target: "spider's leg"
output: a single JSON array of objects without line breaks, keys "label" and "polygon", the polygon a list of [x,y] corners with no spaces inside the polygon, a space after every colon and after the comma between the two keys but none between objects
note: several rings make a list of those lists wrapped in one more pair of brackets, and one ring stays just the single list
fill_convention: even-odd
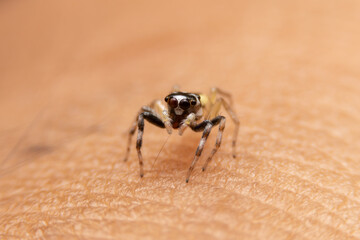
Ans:
[{"label": "spider's leg", "polygon": [[131,147],[131,141],[134,134],[136,130],[138,119],[138,115],[143,112],[153,112],[153,109],[148,106],[143,106],[140,111],[139,111],[135,120],[132,124],[129,131],[128,135],[128,139],[126,152],[123,161],[127,161],[130,153]]},{"label": "spider's leg", "polygon": [[[237,138],[240,126],[240,122],[232,106],[233,102],[231,94],[224,91],[218,88],[212,88],[209,97],[212,104],[209,113],[209,117],[213,117],[217,116],[217,115],[220,110],[221,104],[225,109],[230,116],[235,125],[233,136],[232,145],[233,156],[235,159],[236,155],[236,146]],[[223,97],[225,97],[229,100],[229,102],[225,100]],[[224,96],[222,97],[217,97],[217,95],[219,95]]]},{"label": "spider's leg", "polygon": [[136,130],[137,122],[137,118],[132,124],[129,131],[128,135],[128,139],[126,153],[124,158],[123,161],[127,161],[130,153],[131,147],[131,141],[134,134]]},{"label": "spider's leg", "polygon": [[210,94],[210,98],[211,96],[216,97],[217,95],[221,95],[223,97],[227,98],[228,101],[229,99],[230,105],[233,105],[233,101],[232,96],[231,94],[219,88],[215,87],[211,89]]},{"label": "spider's leg", "polygon": [[192,130],[198,132],[203,130],[203,134],[197,149],[193,160],[191,164],[187,174],[186,181],[188,183],[190,176],[193,170],[195,165],[200,157],[207,139],[210,133],[213,126],[213,125],[212,121],[206,120],[196,125],[191,127]]},{"label": "spider's leg", "polygon": [[231,118],[235,125],[234,131],[233,134],[232,146],[233,152],[233,158],[236,158],[236,146],[238,134],[240,126],[240,122],[235,112],[230,104],[226,102],[223,98],[220,98],[222,102],[222,104],[227,112]]},{"label": "spider's leg", "polygon": [[144,174],[143,169],[143,159],[141,151],[142,141],[143,137],[144,125],[144,119],[145,119],[150,123],[161,128],[165,128],[165,125],[161,119],[156,115],[152,112],[143,112],[138,115],[138,121],[137,119],[138,127],[138,134],[137,138],[136,147],[138,155],[139,160],[140,172],[140,177],[143,177]]},{"label": "spider's leg", "polygon": [[221,144],[223,131],[224,131],[226,119],[222,116],[218,116],[211,120],[211,121],[213,125],[215,125],[219,124],[219,128],[218,133],[216,140],[215,146],[212,151],[205,163],[202,169],[204,171],[209,163],[212,159],[212,158],[219,148]]}]

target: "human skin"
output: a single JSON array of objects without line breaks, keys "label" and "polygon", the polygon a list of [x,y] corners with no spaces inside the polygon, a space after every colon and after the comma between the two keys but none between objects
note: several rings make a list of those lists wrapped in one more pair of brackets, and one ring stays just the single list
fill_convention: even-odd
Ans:
[{"label": "human skin", "polygon": [[[197,2],[91,2],[87,1],[29,2],[2,1],[0,5],[0,161],[0,239],[42,238],[47,239],[331,239],[360,239],[360,67],[360,27],[360,3],[356,1],[301,1]],[[185,178],[201,136],[188,130],[180,138],[176,131],[168,138],[166,131],[145,123],[143,150],[145,176],[141,180],[134,141],[128,162],[122,162],[126,148],[127,132],[140,107],[156,98],[163,99],[174,84],[179,84],[184,91],[206,91],[215,86],[232,93],[236,110],[241,122],[236,159],[232,158],[231,139],[234,126],[225,111],[221,111],[227,118],[222,146],[204,173],[201,168],[215,142],[217,128],[213,129],[202,156],[187,184]]]}]

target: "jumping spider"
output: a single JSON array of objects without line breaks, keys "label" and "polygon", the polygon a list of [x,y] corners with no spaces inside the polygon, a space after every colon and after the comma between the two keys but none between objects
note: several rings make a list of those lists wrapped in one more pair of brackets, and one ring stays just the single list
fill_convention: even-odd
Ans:
[{"label": "jumping spider", "polygon": [[[194,159],[191,164],[186,177],[186,182],[188,182],[195,165],[200,157],[207,139],[213,126],[219,125],[219,129],[215,145],[204,165],[202,169],[204,171],[214,155],[220,147],[226,120],[224,116],[218,115],[222,105],[230,116],[233,121],[235,126],[232,144],[233,150],[233,158],[237,157],[235,151],[238,132],[240,123],[236,114],[232,108],[232,100],[231,95],[217,88],[212,88],[209,95],[201,94],[182,92],[174,88],[171,94],[165,97],[166,104],[159,100],[155,100],[148,105],[142,107],[131,127],[129,133],[127,150],[124,160],[127,161],[130,151],[130,146],[132,137],[138,126],[138,133],[136,147],[138,155],[140,168],[140,177],[144,176],[143,167],[143,159],[141,150],[144,126],[144,118],[150,123],[161,128],[165,128],[170,135],[173,129],[177,129],[180,136],[188,126],[194,131],[197,132],[203,131],[203,134],[195,154]],[[227,102],[224,98],[228,100]]]}]

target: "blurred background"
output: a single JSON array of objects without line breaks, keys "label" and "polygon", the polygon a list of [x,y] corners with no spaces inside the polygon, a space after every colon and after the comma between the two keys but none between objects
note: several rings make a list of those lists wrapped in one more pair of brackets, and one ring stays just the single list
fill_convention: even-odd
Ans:
[{"label": "blurred background", "polygon": [[[355,1],[194,1],[34,1],[0,1],[0,172],[2,209],[9,214],[3,223],[15,219],[10,210],[26,204],[20,200],[12,205],[4,200],[11,196],[11,192],[22,191],[21,185],[11,185],[13,179],[21,180],[21,175],[30,176],[34,181],[26,187],[35,192],[40,191],[34,179],[40,176],[53,183],[78,181],[65,172],[96,163],[112,169],[116,165],[125,145],[120,141],[140,107],[156,98],[162,99],[175,83],[187,91],[208,91],[210,87],[219,87],[233,94],[236,108],[242,123],[239,145],[240,161],[235,163],[226,158],[230,151],[230,134],[226,134],[220,155],[226,159],[222,162],[216,160],[214,165],[226,168],[237,167],[253,169],[263,160],[286,172],[296,171],[310,181],[358,201],[358,181],[349,184],[350,179],[360,172],[358,161],[360,132],[358,124],[360,119],[360,27],[360,1]],[[350,222],[334,223],[332,218],[326,223],[335,228],[330,230],[316,223],[304,226],[304,237],[314,237],[319,235],[309,230],[315,227],[321,236],[360,237],[354,213],[344,210],[340,218],[348,217]],[[183,141],[185,152],[184,159],[166,166],[172,166],[164,179],[177,171],[181,184],[197,143],[192,137],[189,142]],[[97,150],[97,158],[76,158],[71,160],[64,156],[75,149],[82,149],[83,139],[95,135],[105,137],[94,141],[91,146]],[[149,129],[146,142],[149,147],[143,151],[153,160],[167,135]],[[335,183],[319,173],[311,175],[297,164],[328,169],[341,183]],[[137,161],[131,161],[130,168],[133,179],[137,178]],[[265,229],[264,234],[274,233],[273,237],[287,235],[273,228]],[[175,150],[179,138],[174,138],[175,146],[164,154],[183,154],[182,150]],[[286,165],[280,155],[292,160],[295,167]],[[244,227],[242,233],[250,234],[239,220],[235,222]],[[284,209],[293,203],[285,202],[279,207]],[[304,215],[310,214],[310,210],[298,211]],[[36,234],[35,229],[29,226],[29,233]],[[50,166],[58,166],[61,170],[51,170]],[[37,159],[39,164],[27,165]],[[159,163],[166,162],[166,158],[160,158]],[[153,154],[151,143],[157,148]],[[256,173],[266,179],[266,174]],[[154,167],[165,171],[158,164]],[[318,202],[328,199],[319,197]],[[313,217],[320,222],[325,219]],[[234,189],[241,188],[235,184]],[[232,129],[231,120],[228,126]]]},{"label": "blurred background", "polygon": [[[174,84],[179,84],[186,91],[206,91],[213,85],[233,92],[243,119],[255,105],[258,110],[271,109],[270,119],[282,113],[279,104],[291,104],[292,100],[313,98],[305,102],[300,101],[291,106],[297,108],[296,117],[301,117],[303,111],[316,111],[308,108],[315,104],[325,109],[315,117],[335,115],[334,122],[323,128],[337,128],[336,132],[342,133],[345,120],[341,121],[339,114],[333,111],[334,105],[341,103],[343,114],[357,110],[350,107],[358,100],[359,86],[358,82],[360,57],[359,44],[360,30],[357,24],[360,19],[358,1],[313,2],[309,1],[240,1],[216,2],[198,1],[194,2],[136,1],[99,2],[93,1],[70,1],[54,2],[38,1],[26,2],[2,1],[0,7],[0,110],[3,116],[0,120],[0,128],[3,144],[1,155],[4,159],[19,137],[33,121],[38,121],[37,128],[44,124],[43,139],[52,142],[43,151],[68,140],[63,138],[89,130],[110,113],[118,126],[130,123],[127,114],[134,115],[139,107],[155,98],[162,98]],[[39,123],[56,119],[50,123]]]}]

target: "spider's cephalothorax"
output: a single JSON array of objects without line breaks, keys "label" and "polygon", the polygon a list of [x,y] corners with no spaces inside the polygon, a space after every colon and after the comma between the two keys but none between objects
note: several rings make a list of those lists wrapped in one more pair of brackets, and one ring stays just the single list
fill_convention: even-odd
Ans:
[{"label": "spider's cephalothorax", "polygon": [[200,99],[200,95],[189,93],[179,92],[175,92],[165,97],[165,101],[168,105],[168,113],[172,123],[172,127],[177,130],[183,122],[191,115],[198,119],[202,116],[202,109]]},{"label": "spider's cephalothorax", "polygon": [[136,147],[137,149],[140,167],[140,176],[143,177],[143,160],[141,150],[144,125],[144,119],[153,124],[161,128],[165,128],[170,135],[175,128],[181,135],[188,126],[195,132],[203,131],[202,138],[196,151],[194,159],[188,171],[186,181],[188,182],[192,171],[201,154],[207,139],[213,126],[219,125],[219,130],[215,145],[204,165],[202,169],[204,171],[221,144],[222,134],[225,127],[225,117],[218,114],[222,105],[228,113],[235,124],[233,140],[233,157],[235,158],[236,141],[240,124],[236,115],[231,106],[232,102],[231,95],[216,88],[212,88],[209,95],[174,91],[164,98],[166,104],[159,100],[155,100],[151,104],[142,107],[129,131],[128,146],[124,160],[126,161],[130,152],[130,145],[132,137],[138,126],[138,134]]}]

